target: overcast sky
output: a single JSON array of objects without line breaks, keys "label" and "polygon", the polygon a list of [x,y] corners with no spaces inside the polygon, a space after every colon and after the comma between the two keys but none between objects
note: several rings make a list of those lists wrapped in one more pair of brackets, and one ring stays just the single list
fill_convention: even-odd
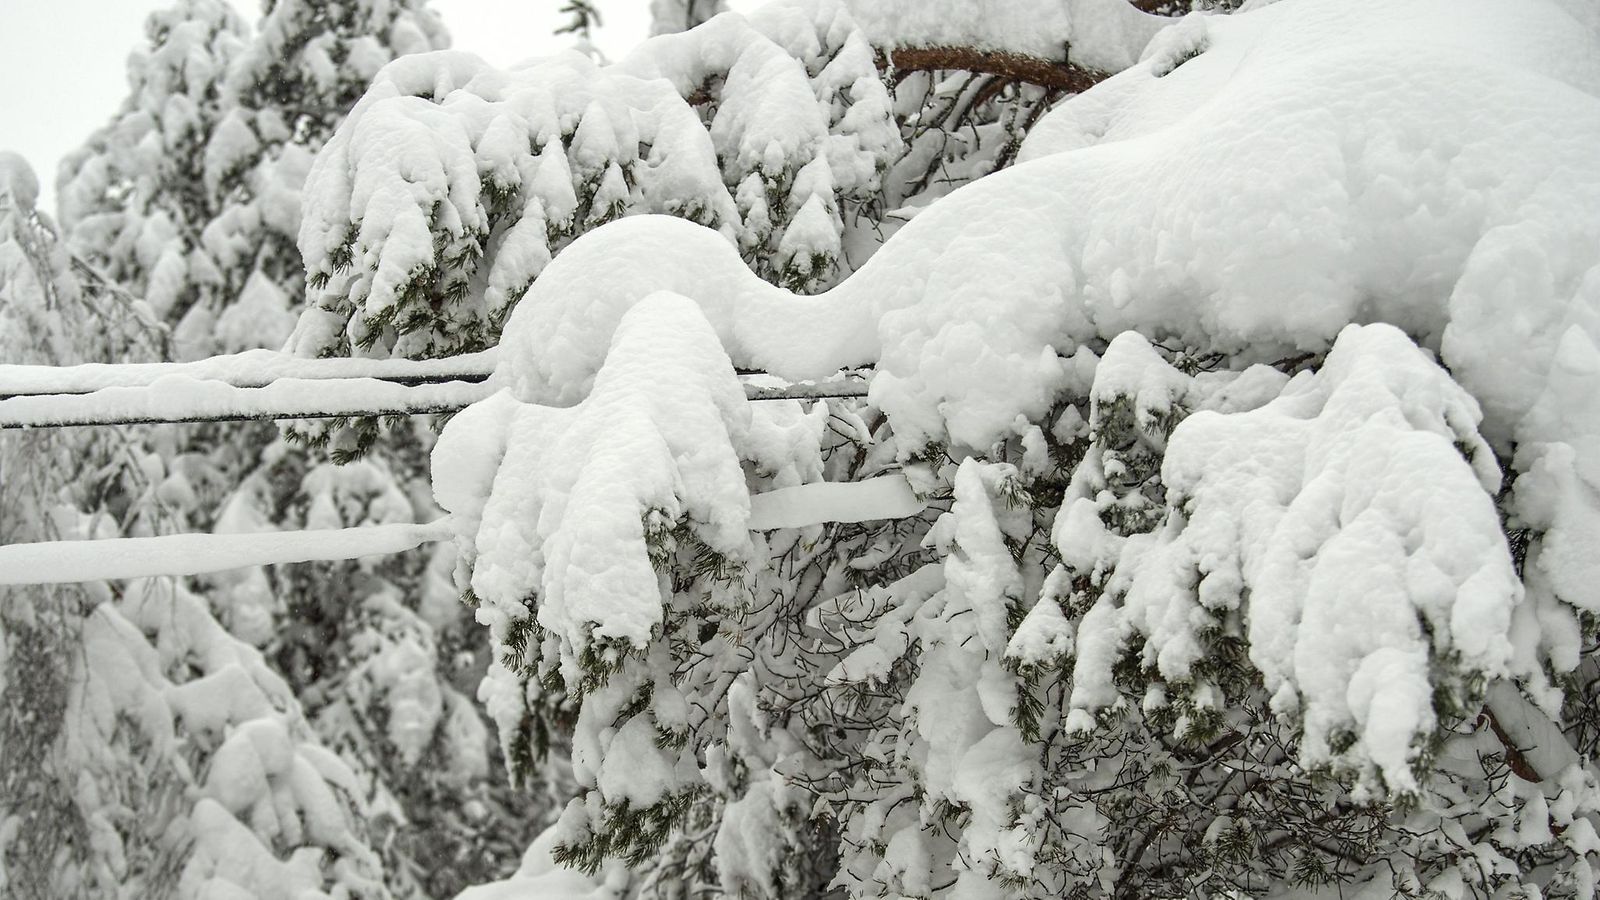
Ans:
[{"label": "overcast sky", "polygon": [[[143,37],[142,22],[149,12],[169,4],[172,0],[0,0],[0,148],[20,152],[36,168],[45,193],[40,205],[53,210],[53,181],[58,159],[109,118],[127,93],[126,58]],[[567,45],[570,39],[554,37],[551,32],[564,19],[558,13],[562,0],[434,0],[432,5],[443,16],[457,48],[473,51],[498,64],[505,65]],[[603,51],[616,56],[643,38],[648,28],[648,0],[604,0],[599,4],[606,22],[597,42]],[[232,0],[250,22],[260,14],[258,0]]]}]

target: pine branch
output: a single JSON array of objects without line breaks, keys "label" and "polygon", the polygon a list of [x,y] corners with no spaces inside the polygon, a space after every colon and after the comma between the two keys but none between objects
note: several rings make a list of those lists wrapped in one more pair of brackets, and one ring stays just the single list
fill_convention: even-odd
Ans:
[{"label": "pine branch", "polygon": [[1486,705],[1480,715],[1480,720],[1486,722],[1504,750],[1504,760],[1509,769],[1522,780],[1536,784],[1544,780],[1500,722],[1494,712]]}]

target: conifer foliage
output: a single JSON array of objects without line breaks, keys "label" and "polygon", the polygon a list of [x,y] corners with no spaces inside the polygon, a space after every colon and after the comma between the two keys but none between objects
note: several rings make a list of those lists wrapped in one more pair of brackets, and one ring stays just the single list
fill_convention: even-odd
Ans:
[{"label": "conifer foliage", "polygon": [[[212,896],[232,892],[260,896],[308,891],[374,897],[382,890],[380,861],[366,841],[355,775],[315,738],[295,697],[257,651],[226,632],[203,600],[167,578],[131,582],[6,588],[0,600],[0,758],[0,892],[18,897]],[[163,332],[152,314],[69,253],[51,221],[33,207],[38,185],[20,159],[0,153],[0,348],[8,361],[58,365],[146,358],[157,352]],[[4,436],[0,450],[0,542],[94,538],[146,533],[167,526],[165,465],[157,449],[109,432],[45,432]]]},{"label": "conifer foliage", "polygon": [[[85,772],[72,788],[33,743],[0,787],[6,884],[166,887],[440,896],[500,870],[539,826],[517,874],[461,896],[672,898],[1594,897],[1600,876],[1600,578],[1591,552],[1600,524],[1600,68],[1600,13],[1574,0],[1297,0],[1243,3],[777,1],[745,16],[696,2],[653,2],[654,37],[613,65],[573,52],[506,71],[438,46],[427,15],[401,3],[271,4],[257,39],[218,5],[189,0],[155,25],[129,109],[94,145],[200,153],[141,173],[91,151],[75,160],[64,198],[84,262],[74,262],[13,174],[0,205],[0,314],[20,322],[54,305],[97,303],[79,276],[128,280],[152,299],[117,314],[191,334],[292,273],[280,241],[252,260],[228,250],[228,235],[288,234],[279,200],[292,196],[307,289],[287,345],[301,356],[436,358],[492,348],[494,392],[434,430],[357,420],[302,426],[235,459],[203,440],[175,455],[152,434],[55,483],[0,520],[90,530],[104,513],[90,484],[129,459],[112,532],[164,529],[167,507],[219,529],[315,528],[447,516],[454,540],[434,553],[34,595],[5,609],[0,678],[31,690],[0,705],[0,742],[32,720]],[[867,397],[753,403],[749,380],[811,381],[844,372],[868,381]],[[158,834],[119,814],[157,796],[185,798]],[[199,498],[197,471],[215,472],[225,503]],[[473,689],[512,784],[488,784],[498,766]],[[555,809],[518,807],[536,789]]]},{"label": "conifer foliage", "polygon": [[[295,247],[305,177],[314,156],[379,69],[398,56],[443,47],[446,35],[433,11],[415,2],[273,2],[252,28],[227,3],[187,0],[150,18],[147,48],[135,56],[130,75],[133,92],[116,118],[65,163],[60,191],[69,247],[148,304],[164,345],[149,358],[183,358],[282,345],[304,292],[304,270]],[[399,896],[441,896],[506,869],[538,824],[494,772],[493,742],[474,702],[467,612],[435,588],[450,559],[418,552],[374,564],[320,564],[245,570],[202,578],[191,584],[233,636],[263,652],[304,706],[305,718],[350,771],[345,786],[364,810],[356,827],[380,853],[378,881]],[[284,441],[273,424],[144,429],[132,441],[156,469],[163,518],[148,530],[246,532],[423,520],[438,513],[427,497],[423,459],[431,434],[391,440],[382,454],[344,470]]]},{"label": "conifer foliage", "polygon": [[[1596,234],[1593,170],[1565,140],[1527,141],[1558,122],[1600,134],[1600,82],[1547,61],[1593,55],[1600,33],[1559,3],[1481,4],[1435,56],[1396,57],[1394,35],[1438,36],[1452,6],[1286,0],[1232,16],[1188,16],[1139,49],[1076,45],[1075,59],[1139,58],[1123,73],[1037,117],[1052,96],[975,78],[849,80],[855,92],[795,94],[827,127],[791,144],[768,138],[760,104],[780,82],[741,80],[771,42],[820,80],[860,45],[887,67],[951,22],[905,13],[905,42],[883,41],[884,17],[842,5],[784,6],[659,38],[582,84],[620,73],[668,74],[680,102],[621,79],[641,155],[571,182],[602,99],[587,97],[570,138],[531,79],[434,57],[389,69],[321,159],[303,250],[321,288],[298,331],[302,351],[432,355],[499,337],[498,394],[452,419],[434,452],[434,491],[458,527],[458,583],[490,632],[497,657],[483,691],[518,777],[536,776],[548,754],[569,757],[578,792],[524,871],[524,888],[567,883],[550,862],[591,874],[590,887],[646,896],[1141,897],[1339,891],[1379,896],[1592,895],[1600,789],[1592,759],[1594,600],[1572,548],[1598,521],[1583,469],[1595,431],[1592,250],[1547,252],[1533,235]],[[869,399],[771,407],[742,401],[738,368],[802,379],[870,365]],[[424,126],[441,176],[420,194],[371,149]],[[796,280],[782,246],[798,231],[838,247],[827,280]],[[700,106],[713,153],[664,155],[661,123]],[[1493,338],[1495,310],[1513,294],[1544,310],[1515,349]],[[915,491],[921,514],[874,512],[884,476]],[[1394,226],[1389,210],[1415,207],[1421,183],[1440,219]],[[654,206],[668,171],[706,199]],[[1478,195],[1457,166],[1521,173]],[[1513,21],[1542,35],[1534,54],[1498,42]],[[821,159],[835,189],[793,200]],[[634,206],[594,213],[610,179]],[[985,53],[1032,33],[970,34]],[[799,225],[811,202],[829,212],[827,229]],[[1451,153],[1415,152],[1444,133],[1461,142]]]}]

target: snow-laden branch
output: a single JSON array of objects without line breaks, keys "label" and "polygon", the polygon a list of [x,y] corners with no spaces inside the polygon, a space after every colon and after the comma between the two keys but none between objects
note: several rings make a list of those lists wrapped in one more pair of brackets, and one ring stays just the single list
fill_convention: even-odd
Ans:
[{"label": "snow-laden branch", "polygon": [[110,387],[84,394],[49,394],[13,397],[0,401],[0,429],[73,426],[342,417],[369,415],[415,415],[456,411],[493,393],[486,384],[472,382],[408,385],[368,378],[326,379],[284,378],[260,387],[236,387],[226,382],[168,375],[144,386]]},{"label": "snow-laden branch", "polygon": [[762,531],[783,528],[800,528],[827,522],[857,522],[903,518],[917,514],[927,507],[926,501],[917,497],[904,477],[897,475],[887,475],[856,482],[817,482],[782,488],[752,496],[749,530]]}]

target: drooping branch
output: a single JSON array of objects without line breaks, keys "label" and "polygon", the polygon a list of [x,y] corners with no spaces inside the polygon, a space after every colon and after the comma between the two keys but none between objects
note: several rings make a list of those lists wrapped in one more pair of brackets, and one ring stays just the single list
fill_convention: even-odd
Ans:
[{"label": "drooping branch", "polygon": [[1069,62],[1048,60],[1030,55],[968,47],[933,46],[929,47],[907,47],[878,51],[877,66],[897,82],[913,72],[957,70],[997,76],[1003,79],[1039,86],[1053,91],[1076,93],[1084,91],[1113,74],[1082,67]]}]

